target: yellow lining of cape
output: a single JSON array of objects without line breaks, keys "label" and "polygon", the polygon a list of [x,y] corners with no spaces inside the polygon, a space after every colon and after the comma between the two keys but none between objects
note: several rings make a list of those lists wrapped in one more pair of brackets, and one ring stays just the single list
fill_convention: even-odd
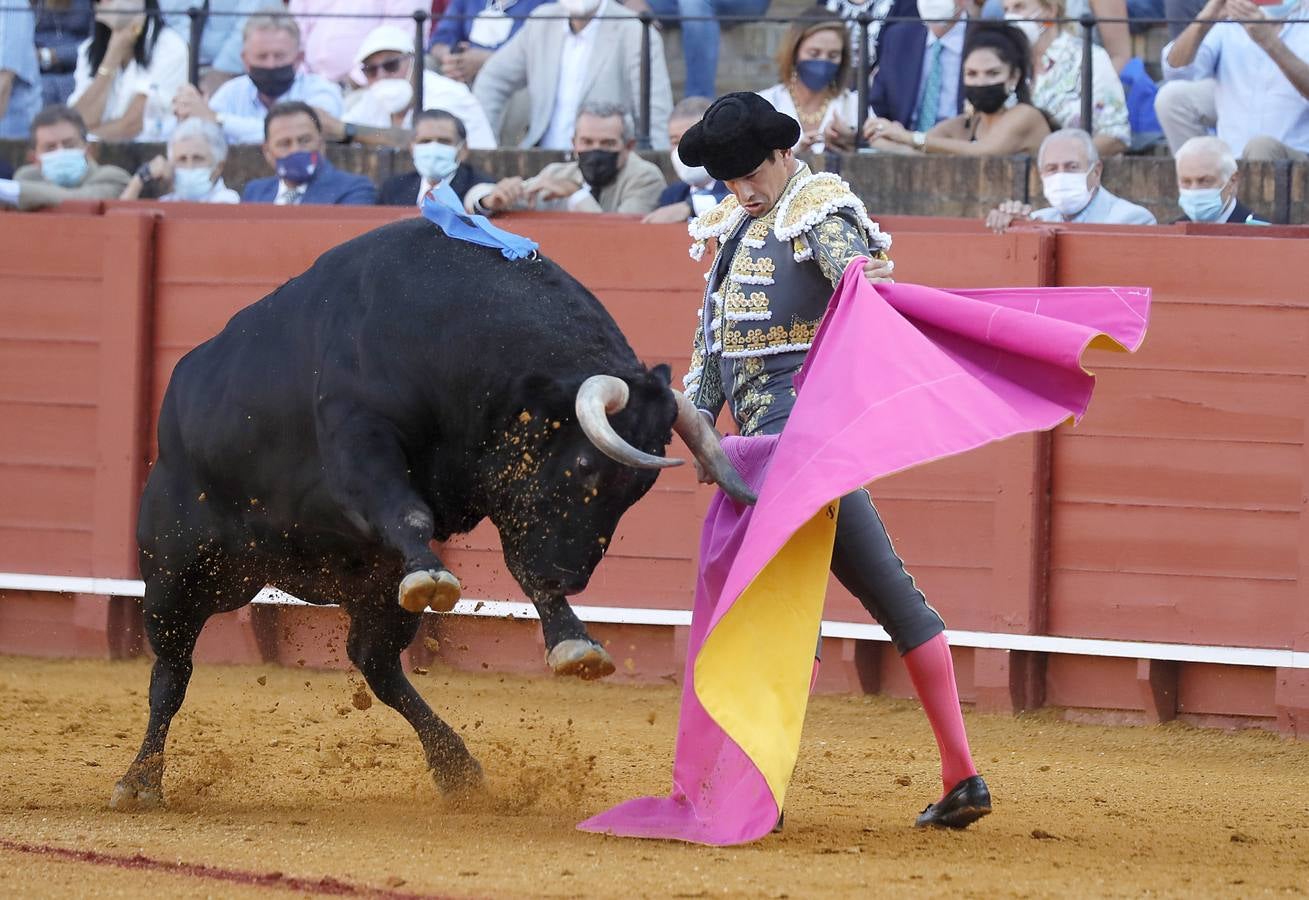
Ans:
[{"label": "yellow lining of cape", "polygon": [[694,688],[703,707],[762,772],[780,811],[783,807],[786,791],[797,759],[834,543],[837,503],[828,504],[796,532],[756,576],[708,636],[694,663]]}]

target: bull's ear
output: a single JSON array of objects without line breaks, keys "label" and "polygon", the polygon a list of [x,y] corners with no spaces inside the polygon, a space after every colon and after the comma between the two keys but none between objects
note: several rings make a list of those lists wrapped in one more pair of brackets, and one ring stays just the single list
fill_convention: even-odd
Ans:
[{"label": "bull's ear", "polygon": [[670,365],[660,363],[649,370],[649,374],[653,379],[657,379],[665,388],[670,386],[672,377]]}]

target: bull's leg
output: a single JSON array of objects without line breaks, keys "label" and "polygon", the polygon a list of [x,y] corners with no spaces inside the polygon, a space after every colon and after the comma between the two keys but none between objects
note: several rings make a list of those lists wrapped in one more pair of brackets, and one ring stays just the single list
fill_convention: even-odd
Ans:
[{"label": "bull's leg", "polygon": [[370,688],[377,698],[403,715],[417,733],[436,784],[444,793],[454,793],[479,787],[483,780],[481,767],[455,731],[432,711],[407,678],[403,670],[400,654],[415,637],[421,617],[388,604],[350,607],[351,623],[347,644],[348,656],[364,676]]},{"label": "bull's leg", "polygon": [[324,403],[318,410],[318,424],[326,468],[334,496],[345,506],[348,516],[364,524],[382,543],[402,555],[404,575],[398,590],[398,603],[410,612],[419,613],[428,607],[445,613],[453,609],[462,594],[459,581],[430,549],[434,528],[433,512],[411,485],[409,464],[391,424],[350,403]]},{"label": "bull's leg", "polygon": [[183,702],[193,669],[192,652],[209,612],[198,612],[175,579],[164,585],[164,578],[156,577],[147,581],[145,600],[145,629],[156,658],[152,670],[149,693],[149,718],[143,743],[134,761],[115,786],[110,801],[110,808],[122,809],[134,806],[154,807],[163,804],[164,749],[171,721]]},{"label": "bull's leg", "polygon": [[564,597],[548,595],[532,599],[540,618],[547,651],[547,663],[556,675],[577,677],[587,680],[597,679],[613,673],[616,669],[612,658],[602,645],[593,640]]}]

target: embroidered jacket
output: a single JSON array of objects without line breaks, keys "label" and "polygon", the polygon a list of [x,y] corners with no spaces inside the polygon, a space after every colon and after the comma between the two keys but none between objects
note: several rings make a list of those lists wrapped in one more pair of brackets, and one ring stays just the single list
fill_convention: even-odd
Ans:
[{"label": "embroidered jacket", "polygon": [[[709,239],[718,244],[709,273],[689,370],[683,384],[690,400],[714,418],[726,401],[742,435],[780,432],[794,402],[793,377],[800,369],[834,289],[848,263],[857,256],[884,257],[892,239],[868,218],[864,205],[838,176],[829,173],[815,174],[801,163],[771,212],[752,220],[731,195],[689,225],[692,258],[702,260]],[[740,237],[730,261],[721,259],[723,248],[739,233]]]}]

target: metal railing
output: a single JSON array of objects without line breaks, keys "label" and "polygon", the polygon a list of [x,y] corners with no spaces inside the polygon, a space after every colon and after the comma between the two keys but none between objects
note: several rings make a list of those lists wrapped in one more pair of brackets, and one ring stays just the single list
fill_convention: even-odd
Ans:
[{"label": "metal railing", "polygon": [[[866,12],[852,21],[834,17],[726,16],[672,17],[662,21],[646,10],[635,17],[642,30],[636,121],[636,141],[639,149],[651,149],[651,115],[654,41],[652,31],[661,27],[661,21],[692,22],[716,21],[725,26],[759,23],[790,24],[797,22],[844,21],[851,33],[855,62],[858,117],[855,127],[855,147],[867,147],[863,132],[869,113],[869,97],[875,62],[870,51],[870,36],[880,40],[886,26],[903,23],[934,24],[954,23],[981,24],[998,20],[960,18],[924,20],[916,16],[872,17]],[[1096,17],[1088,12],[1080,17],[1050,20],[1057,29],[1072,24],[1081,26],[1080,116],[1083,129],[1094,134],[1094,101],[1093,78],[1094,28],[1111,24],[1157,25],[1191,24],[1192,19],[1156,19]],[[294,18],[357,19],[398,19],[414,23],[414,64],[412,73],[415,109],[423,109],[425,59],[430,40],[423,34],[431,17],[424,9],[408,14],[334,13],[300,14]],[[191,7],[156,10],[160,16],[187,15],[189,20],[188,80],[197,86],[200,79],[200,49],[208,20],[215,17],[246,17],[252,13]],[[1216,22],[1242,25],[1267,23],[1268,19],[1224,19]],[[566,14],[532,14],[530,18],[563,21],[572,18]],[[31,5],[0,4],[0,11],[32,11]],[[590,19],[632,21],[633,17],[598,14]],[[476,15],[447,14],[442,18],[468,22],[475,19]],[[122,13],[145,14],[146,8],[115,10]],[[1309,18],[1300,17],[1284,21],[1298,23],[1309,22]]]}]

